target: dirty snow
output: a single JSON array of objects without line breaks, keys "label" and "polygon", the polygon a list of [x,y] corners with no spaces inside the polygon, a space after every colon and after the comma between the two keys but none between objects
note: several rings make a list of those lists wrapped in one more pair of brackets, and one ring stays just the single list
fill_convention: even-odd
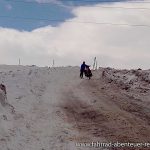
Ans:
[{"label": "dirty snow", "polygon": [[[150,108],[150,101],[149,97],[150,93],[150,70],[118,70],[110,68],[100,68],[96,71],[93,71],[93,76],[91,80],[79,78],[79,67],[60,67],[54,68],[30,66],[14,66],[0,65],[0,83],[6,84],[7,91],[6,106],[0,104],[0,150],[75,150],[92,149],[94,148],[82,147],[76,147],[76,143],[97,141],[102,142],[114,142],[118,141],[123,142],[147,142],[150,140],[149,136],[150,132]],[[108,148],[100,148],[104,150]]]}]

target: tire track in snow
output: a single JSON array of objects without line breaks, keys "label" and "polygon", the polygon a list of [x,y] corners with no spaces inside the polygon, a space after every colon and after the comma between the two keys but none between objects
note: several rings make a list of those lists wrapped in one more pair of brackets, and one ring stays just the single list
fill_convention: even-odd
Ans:
[{"label": "tire track in snow", "polygon": [[[134,100],[119,92],[120,89],[115,87],[108,87],[106,82],[99,78],[99,80],[95,79],[89,80],[84,80],[79,84],[69,89],[65,90],[63,99],[65,103],[61,107],[63,111],[67,117],[66,121],[71,124],[73,124],[73,129],[77,130],[81,133],[79,137],[73,141],[84,142],[91,141],[91,139],[98,139],[99,142],[102,137],[101,141],[124,142],[144,142],[149,141],[150,127],[148,123],[150,119],[146,116],[149,116],[148,111],[145,117],[144,113],[143,106],[139,104],[134,105]],[[115,148],[115,150],[128,150],[129,148]],[[134,114],[133,110],[137,110],[141,115]],[[140,150],[140,148],[130,148],[132,150]],[[88,135],[82,139],[83,135]],[[145,148],[141,148],[141,150],[143,149]]]}]

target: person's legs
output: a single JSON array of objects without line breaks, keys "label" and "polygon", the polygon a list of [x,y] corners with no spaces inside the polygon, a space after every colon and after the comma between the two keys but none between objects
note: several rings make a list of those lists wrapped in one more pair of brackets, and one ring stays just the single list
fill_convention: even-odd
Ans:
[{"label": "person's legs", "polygon": [[80,77],[83,78],[83,71],[81,69],[80,73]]}]

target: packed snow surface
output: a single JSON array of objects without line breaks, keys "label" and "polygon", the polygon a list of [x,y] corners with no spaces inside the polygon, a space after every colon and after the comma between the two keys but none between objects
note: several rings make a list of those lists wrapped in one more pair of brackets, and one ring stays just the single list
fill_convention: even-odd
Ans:
[{"label": "packed snow surface", "polygon": [[150,108],[150,70],[144,70],[139,69],[135,70],[118,70],[110,68],[100,68],[93,72],[93,76],[91,80],[86,78],[82,79],[79,78],[79,67],[60,67],[54,68],[30,66],[14,66],[0,65],[0,82],[6,86],[7,94],[0,90],[0,150],[74,150],[93,149],[93,147],[76,146],[77,143],[97,141],[104,142],[113,141],[130,142],[141,142],[150,140],[149,136],[150,132]]}]

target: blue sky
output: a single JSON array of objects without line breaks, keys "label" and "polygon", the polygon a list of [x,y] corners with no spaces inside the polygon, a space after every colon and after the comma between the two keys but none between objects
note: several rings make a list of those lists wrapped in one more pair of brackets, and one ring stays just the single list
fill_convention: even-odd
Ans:
[{"label": "blue sky", "polygon": [[[126,0],[93,0],[95,1],[87,0],[65,0],[56,2],[52,2],[40,3],[33,0],[31,0],[31,2],[26,3],[27,0],[0,0],[0,25],[1,27],[14,28],[14,29],[30,31],[36,28],[49,25],[56,26],[67,19],[71,18],[75,17],[74,16],[71,12],[70,8],[68,8],[61,5],[72,6],[76,6],[74,7],[89,5],[93,5],[101,3],[110,3],[114,2],[125,1]],[[52,22],[48,21],[49,19],[52,20],[61,20],[57,22]],[[48,20],[37,20],[39,19],[48,19]],[[22,18],[24,19],[19,19]],[[27,19],[30,18],[32,19]]]}]

